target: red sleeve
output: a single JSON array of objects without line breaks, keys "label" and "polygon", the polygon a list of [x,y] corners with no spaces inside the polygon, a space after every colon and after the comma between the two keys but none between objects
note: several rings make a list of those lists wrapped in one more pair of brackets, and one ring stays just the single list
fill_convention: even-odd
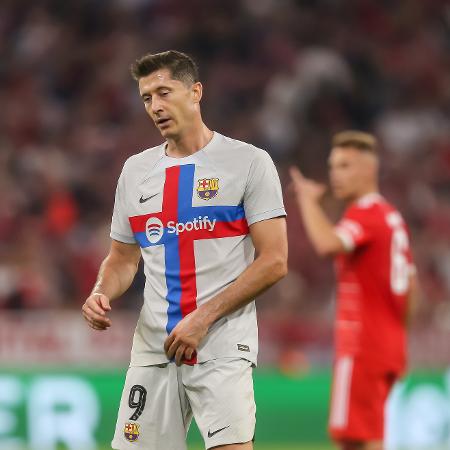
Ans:
[{"label": "red sleeve", "polygon": [[351,253],[355,248],[368,244],[373,238],[373,226],[371,226],[371,212],[371,208],[360,208],[356,206],[351,206],[345,213],[342,219],[336,224],[335,231],[337,235],[341,240],[346,250]]}]

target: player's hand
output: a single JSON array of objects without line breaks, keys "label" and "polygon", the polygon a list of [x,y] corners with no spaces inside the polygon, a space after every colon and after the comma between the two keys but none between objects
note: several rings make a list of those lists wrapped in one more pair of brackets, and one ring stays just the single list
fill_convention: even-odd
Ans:
[{"label": "player's hand", "polygon": [[292,187],[297,196],[301,199],[308,199],[312,200],[317,201],[323,196],[327,189],[325,185],[316,182],[310,179],[305,178],[297,167],[291,166],[289,170],[292,182]]},{"label": "player's hand", "polygon": [[85,319],[88,323],[91,328],[102,331],[105,330],[111,326],[111,321],[106,315],[107,312],[111,310],[109,298],[103,294],[98,293],[94,293],[87,298],[82,308],[82,313]]},{"label": "player's hand", "polygon": [[201,341],[207,333],[208,327],[201,318],[197,310],[195,310],[181,320],[167,338],[164,345],[164,349],[168,358],[171,359],[175,358],[175,362],[179,367],[184,361],[188,361],[193,357]]}]

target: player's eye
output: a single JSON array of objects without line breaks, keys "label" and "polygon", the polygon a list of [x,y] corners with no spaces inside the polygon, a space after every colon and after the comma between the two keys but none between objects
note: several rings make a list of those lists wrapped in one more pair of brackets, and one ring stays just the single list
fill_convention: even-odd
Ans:
[{"label": "player's eye", "polygon": [[151,102],[151,97],[149,96],[144,96],[143,99],[144,104],[150,104]]}]

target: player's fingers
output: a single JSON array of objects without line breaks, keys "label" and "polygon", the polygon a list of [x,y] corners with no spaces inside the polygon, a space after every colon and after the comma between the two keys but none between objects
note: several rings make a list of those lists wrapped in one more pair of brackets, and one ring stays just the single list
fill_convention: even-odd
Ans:
[{"label": "player's fingers", "polygon": [[100,294],[94,294],[87,299],[85,303],[86,307],[88,307],[98,314],[101,315],[105,315],[105,312],[101,305],[100,300]]},{"label": "player's fingers", "polygon": [[102,325],[99,324],[95,322],[91,322],[89,325],[94,329],[96,330],[103,331],[109,328],[109,327]]},{"label": "player's fingers", "polygon": [[171,333],[166,339],[164,345],[164,350],[167,356],[168,356],[169,349],[173,342],[175,338],[174,337]]},{"label": "player's fingers", "polygon": [[98,327],[102,327],[100,328],[105,329],[111,326],[111,322],[110,319],[98,316],[100,318],[98,319],[97,319],[87,312],[83,311],[83,315],[86,321],[90,324],[94,324]]},{"label": "player's fingers", "polygon": [[99,298],[101,306],[105,311],[110,311],[111,309],[109,298],[104,295],[99,295]]},{"label": "player's fingers", "polygon": [[169,347],[167,353],[167,355],[169,359],[173,359],[175,356],[176,352],[182,343],[181,341],[175,339]]},{"label": "player's fingers", "polygon": [[300,182],[304,180],[304,178],[300,170],[295,166],[291,166],[289,169],[289,171],[291,178],[294,182]]},{"label": "player's fingers", "polygon": [[288,185],[286,189],[287,191],[287,192],[291,193],[295,193],[296,191],[296,186],[294,182],[295,181],[291,181]]},{"label": "player's fingers", "polygon": [[184,358],[184,354],[186,349],[186,345],[182,344],[177,348],[175,355],[175,361],[177,366],[179,366],[181,365]]},{"label": "player's fingers", "polygon": [[110,327],[111,326],[111,322],[110,321],[108,322],[100,322],[96,320],[93,320],[93,323],[97,326],[105,328],[105,329]]},{"label": "player's fingers", "polygon": [[84,310],[85,314],[92,319],[102,323],[109,324],[111,323],[110,319],[107,317],[103,315],[101,315],[94,310],[88,305]]},{"label": "player's fingers", "polygon": [[173,341],[169,348],[168,347],[167,355],[169,359],[173,359],[177,350],[180,345],[180,343],[176,341]]},{"label": "player's fingers", "polygon": [[189,347],[185,350],[184,355],[185,353],[185,358],[186,360],[190,360],[192,357],[195,351],[192,347]]},{"label": "player's fingers", "polygon": [[93,324],[95,321],[95,320],[88,312],[84,311],[82,312],[84,319],[85,317],[85,319],[89,324]]},{"label": "player's fingers", "polygon": [[108,327],[111,326],[111,320],[107,318],[103,318],[93,317],[91,316],[90,318],[92,322],[94,322],[98,324],[99,325]]},{"label": "player's fingers", "polygon": [[322,194],[327,190],[327,186],[325,184],[319,183],[315,183],[315,186],[318,191]]},{"label": "player's fingers", "polygon": [[87,316],[85,316],[86,321],[87,321],[89,326],[94,329],[97,330],[105,330],[110,326],[108,325],[102,324],[94,320]]},{"label": "player's fingers", "polygon": [[83,310],[82,313],[85,320],[90,324],[92,321],[91,317]]},{"label": "player's fingers", "polygon": [[190,356],[191,357],[187,357],[186,352],[185,350],[185,357],[183,361],[183,363],[188,364],[192,364],[197,356],[197,354],[196,350],[193,350]]}]

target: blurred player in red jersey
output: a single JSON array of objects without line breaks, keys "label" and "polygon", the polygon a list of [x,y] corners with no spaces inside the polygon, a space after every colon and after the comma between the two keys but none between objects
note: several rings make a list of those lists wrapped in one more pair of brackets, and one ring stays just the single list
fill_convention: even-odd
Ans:
[{"label": "blurred player in red jersey", "polygon": [[384,406],[392,385],[405,369],[406,359],[406,325],[416,293],[416,277],[410,249],[408,231],[400,213],[379,194],[378,183],[379,160],[376,149],[376,140],[371,134],[355,131],[344,131],[334,136],[329,161],[330,182],[335,197],[346,202],[348,206],[343,217],[335,227],[325,214],[319,202],[326,190],[325,186],[303,177],[298,169],[291,167],[291,175],[298,204],[307,234],[318,254],[335,256],[337,276],[337,309],[335,325],[335,355],[329,425],[330,435],[343,450],[381,450],[383,446],[384,422]]}]

